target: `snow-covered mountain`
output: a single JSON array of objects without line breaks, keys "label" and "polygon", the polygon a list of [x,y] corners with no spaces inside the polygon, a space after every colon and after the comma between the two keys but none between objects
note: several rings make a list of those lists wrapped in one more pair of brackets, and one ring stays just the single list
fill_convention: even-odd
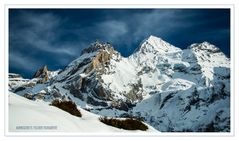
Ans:
[{"label": "snow-covered mountain", "polygon": [[[48,77],[48,71],[43,68],[36,76],[41,76],[28,81],[21,78],[17,80],[9,78],[9,90],[32,100],[41,99],[48,102],[54,99],[65,99],[73,101],[82,108],[100,115],[116,117],[135,117],[143,120],[160,131],[217,131],[230,132],[230,59],[225,56],[217,47],[207,42],[197,44],[193,44],[186,49],[183,50],[172,45],[155,36],[150,36],[142,42],[132,55],[126,58],[122,56],[113,48],[111,44],[98,42],[93,43],[87,48],[83,50],[79,58],[73,61],[65,68],[61,71],[54,72],[52,77]],[[34,85],[28,85],[34,82]]]}]

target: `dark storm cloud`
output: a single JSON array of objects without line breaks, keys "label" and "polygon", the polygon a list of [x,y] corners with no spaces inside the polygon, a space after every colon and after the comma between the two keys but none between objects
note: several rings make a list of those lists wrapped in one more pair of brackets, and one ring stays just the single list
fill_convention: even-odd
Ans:
[{"label": "dark storm cloud", "polygon": [[109,42],[124,56],[129,56],[145,37],[146,38],[151,35],[155,35],[176,46],[181,48],[185,48],[193,43],[207,41],[212,43],[219,47],[228,56],[230,56],[230,10],[224,9],[138,9],[60,9],[11,9],[9,12],[9,32],[10,39],[9,46],[9,65],[10,71],[22,74],[25,76],[30,77],[36,69],[43,65],[47,64],[50,69],[54,69],[62,68],[75,58],[79,57],[81,50],[87,47],[90,43],[95,41],[96,39]]},{"label": "dark storm cloud", "polygon": [[[50,53],[61,54],[74,55],[75,52],[73,50],[75,46],[74,44],[68,43],[60,44],[58,39],[61,34],[61,27],[60,25],[63,21],[58,17],[50,13],[46,13],[40,14],[26,12],[24,11],[25,12],[19,12],[21,13],[17,19],[21,20],[19,21],[15,20],[15,22],[10,23],[13,29],[10,28],[10,43],[16,43],[17,45],[30,46],[32,47],[28,49],[33,49],[39,51],[47,52]],[[18,26],[18,22],[20,22],[19,24]],[[12,47],[11,45],[10,48]]]}]

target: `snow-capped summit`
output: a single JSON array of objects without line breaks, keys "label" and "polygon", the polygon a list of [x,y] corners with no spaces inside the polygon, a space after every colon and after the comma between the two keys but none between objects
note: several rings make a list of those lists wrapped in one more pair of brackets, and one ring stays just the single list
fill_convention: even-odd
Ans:
[{"label": "snow-capped summit", "polygon": [[[221,51],[219,48],[214,45],[209,43],[210,42],[201,42],[203,43],[198,43],[192,44],[192,45],[188,47],[192,52],[196,58],[199,63],[208,64],[208,66],[212,66],[212,67],[216,66],[220,66],[222,67],[224,66],[229,67],[230,61],[229,63],[229,58],[222,52]],[[211,63],[212,62],[214,63]]]},{"label": "snow-capped summit", "polygon": [[162,39],[152,35],[151,35],[143,41],[140,45],[139,49],[137,49],[144,53],[148,52],[151,53],[156,51],[160,53],[169,53],[174,52],[181,51],[181,49],[174,46],[163,40]]},{"label": "snow-capped summit", "polygon": [[195,43],[189,46],[189,48],[195,51],[206,51],[212,53],[216,53],[221,52],[219,48],[214,45],[209,43],[210,42],[203,41],[205,42],[199,43]]}]

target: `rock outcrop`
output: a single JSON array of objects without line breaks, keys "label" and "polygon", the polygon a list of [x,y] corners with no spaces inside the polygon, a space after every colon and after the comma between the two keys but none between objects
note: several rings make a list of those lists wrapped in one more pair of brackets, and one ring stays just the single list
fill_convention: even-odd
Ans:
[{"label": "rock outcrop", "polygon": [[44,83],[48,81],[49,79],[49,74],[47,66],[46,65],[37,70],[35,74],[34,73],[33,78],[41,78],[39,81],[39,83]]}]

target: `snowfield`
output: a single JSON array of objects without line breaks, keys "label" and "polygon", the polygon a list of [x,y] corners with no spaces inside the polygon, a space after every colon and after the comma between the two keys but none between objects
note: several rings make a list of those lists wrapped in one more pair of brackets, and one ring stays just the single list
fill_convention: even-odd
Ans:
[{"label": "snowfield", "polygon": [[20,96],[13,93],[9,92],[9,132],[44,132],[48,131],[53,132],[68,132],[91,133],[95,133],[102,132],[100,133],[115,132],[127,132],[131,133],[154,132],[159,132],[151,127],[147,125],[150,128],[146,131],[132,131],[120,129],[106,125],[98,120],[99,116],[84,110],[78,107],[78,108],[82,114],[81,118],[74,116],[58,108],[51,106],[47,103],[43,101],[32,101]]}]

